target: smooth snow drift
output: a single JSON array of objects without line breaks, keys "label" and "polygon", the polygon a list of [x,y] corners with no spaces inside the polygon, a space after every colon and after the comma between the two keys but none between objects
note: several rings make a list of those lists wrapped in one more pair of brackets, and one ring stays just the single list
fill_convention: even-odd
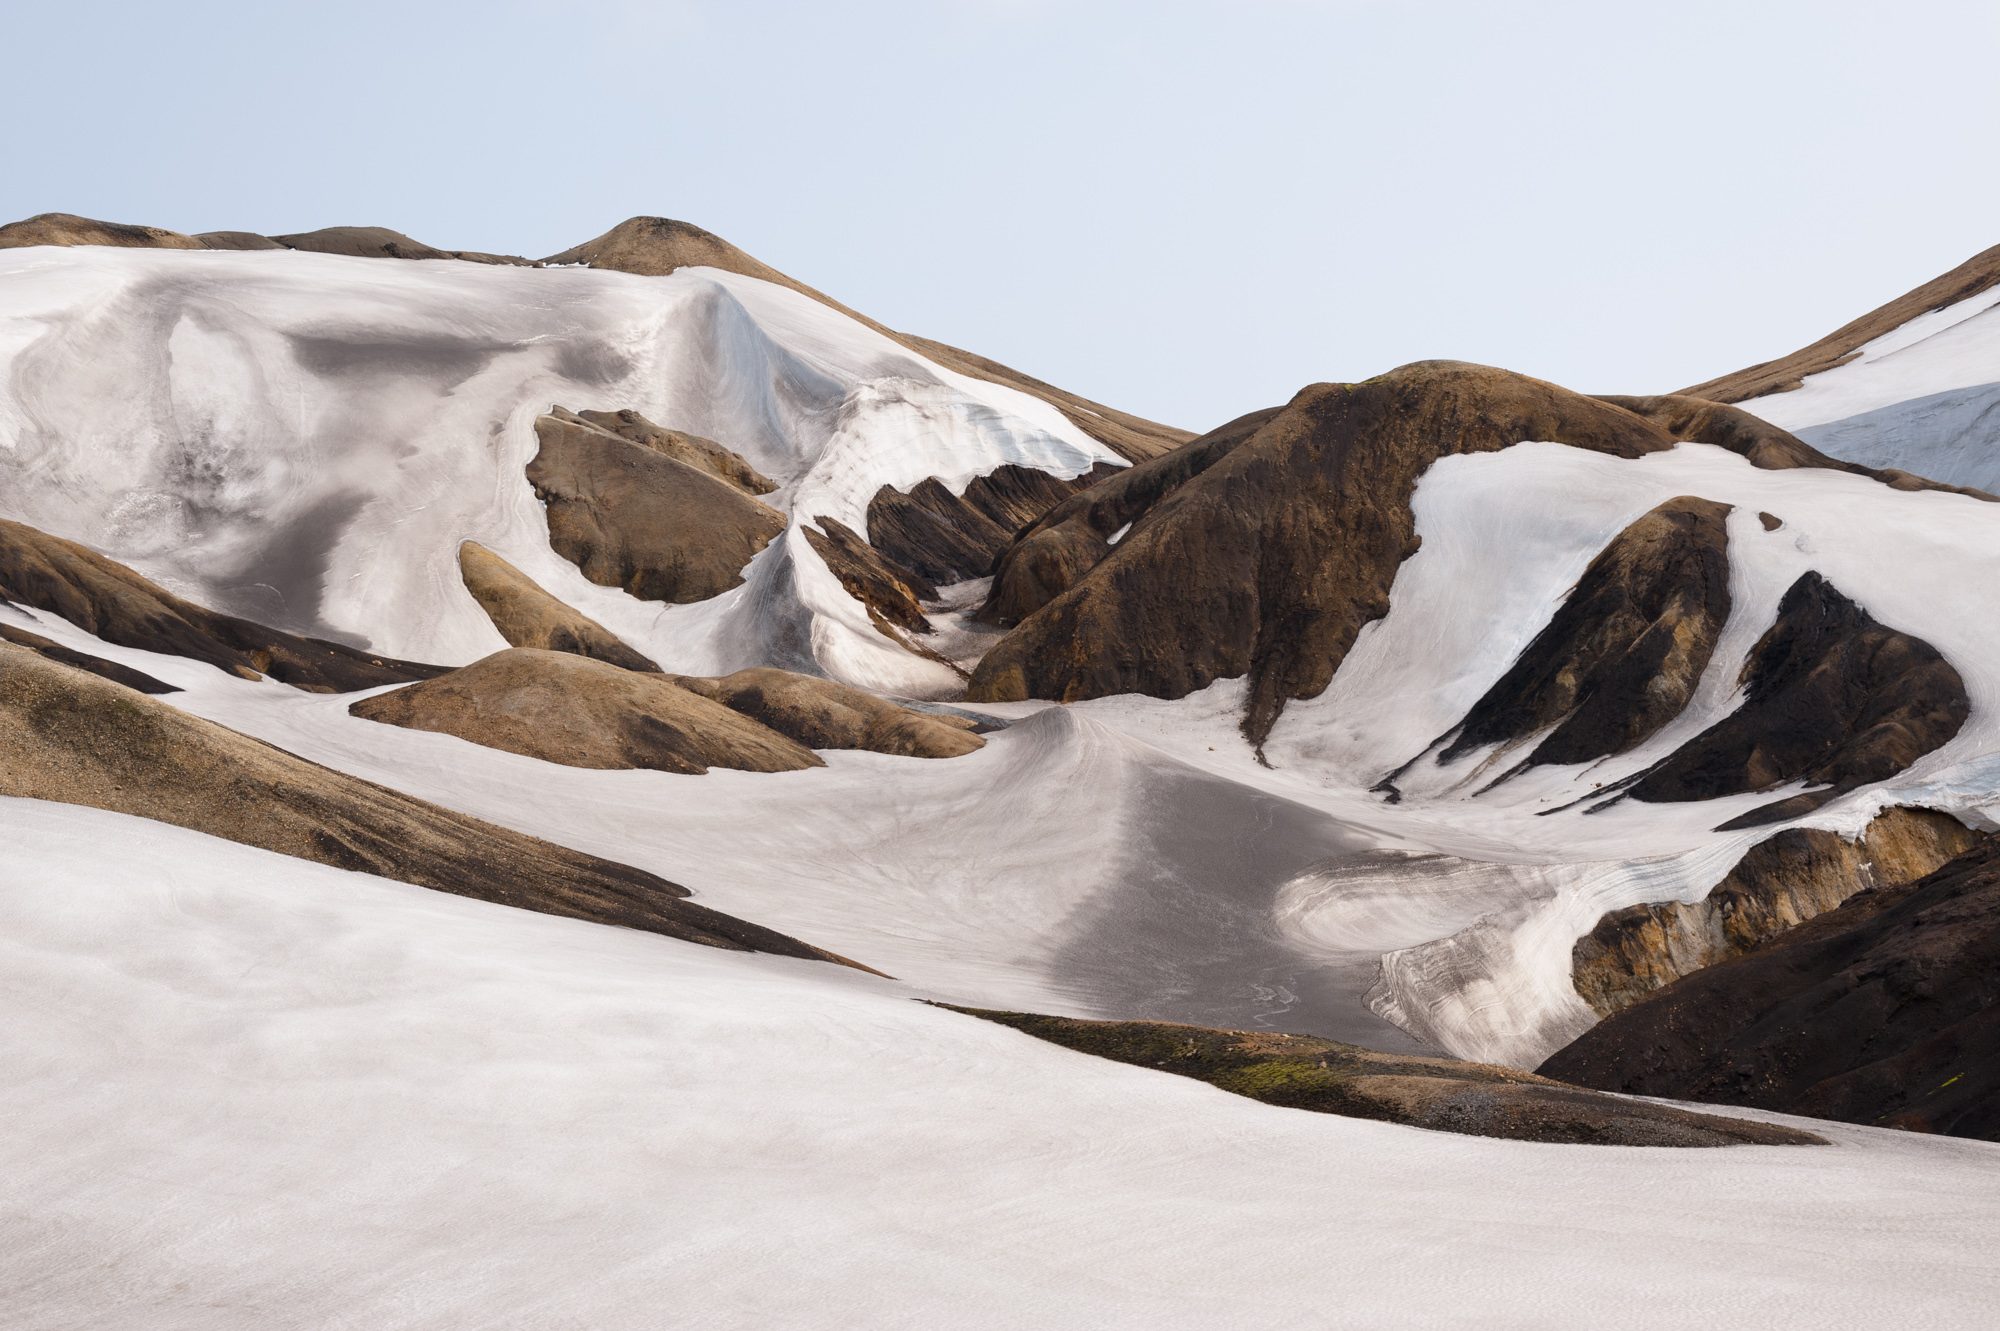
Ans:
[{"label": "smooth snow drift", "polygon": [[1747,401],[1740,405],[1834,456],[1872,466],[1902,469],[1939,481],[2000,493],[2000,286],[1918,318],[1864,345],[1852,361],[1805,379],[1800,388]]},{"label": "smooth snow drift", "polygon": [[[885,639],[808,546],[801,527],[823,515],[862,529],[867,500],[884,484],[906,489],[931,476],[955,490],[1008,462],[1071,476],[1118,458],[1037,398],[938,367],[863,325],[787,288],[707,268],[654,278],[599,271],[372,260],[297,253],[32,248],[0,252],[0,514],[89,543],[196,601],[288,629],[344,638],[401,657],[462,665],[504,644],[458,580],[457,544],[477,540],[671,670],[711,675],[758,663],[805,666],[850,683],[922,696],[950,690],[957,677]],[[767,501],[792,514],[792,527],[753,561],[745,585],[703,604],[668,608],[592,584],[549,548],[545,517],[522,473],[536,449],[532,419],[552,406],[636,409],[660,423],[722,441],[782,485]]]},{"label": "smooth snow drift", "polygon": [[714,1327],[1255,1327],[1552,1325],[1985,1328],[2000,1297],[2000,1152],[1980,1144],[1815,1123],[1836,1145],[1683,1150],[1547,1146],[1478,1139],[1266,1107],[1187,1080],[1102,1061],[909,1000],[895,984],[826,966],[732,954],[427,892],[91,810],[0,799],[8,882],[0,897],[0,1140],[0,1312],[10,1329],[217,1328]]}]

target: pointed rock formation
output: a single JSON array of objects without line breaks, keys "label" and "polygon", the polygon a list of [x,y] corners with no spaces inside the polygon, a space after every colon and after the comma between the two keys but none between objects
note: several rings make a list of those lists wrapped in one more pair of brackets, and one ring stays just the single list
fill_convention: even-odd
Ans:
[{"label": "pointed rock formation", "polygon": [[1926,641],[1881,625],[1816,572],[1807,572],[1784,594],[1775,622],[1752,649],[1743,669],[1744,701],[1738,709],[1632,780],[1625,793],[1641,801],[1679,802],[1761,791],[1794,782],[1826,787],[1765,805],[1721,825],[1723,830],[1762,825],[1800,816],[1846,792],[1888,778],[1956,736],[1971,711],[1959,672]]},{"label": "pointed rock formation", "polygon": [[572,653],[631,670],[656,673],[660,668],[595,621],[561,601],[496,554],[475,542],[467,541],[460,544],[459,563],[463,583],[510,646]]}]

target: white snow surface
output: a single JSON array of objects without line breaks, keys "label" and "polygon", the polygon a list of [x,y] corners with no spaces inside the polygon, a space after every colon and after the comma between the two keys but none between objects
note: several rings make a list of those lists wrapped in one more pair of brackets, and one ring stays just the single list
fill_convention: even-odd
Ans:
[{"label": "white snow surface", "polygon": [[1862,346],[1853,360],[1805,379],[1799,388],[1747,401],[1739,405],[1834,456],[1876,467],[1901,469],[1941,482],[2000,492],[2000,286],[1965,300],[1920,316]]},{"label": "white snow surface", "polygon": [[1096,1059],[913,1001],[900,986],[828,965],[737,954],[508,909],[271,855],[163,825],[72,807],[0,799],[0,1100],[9,1130],[0,1136],[0,1316],[16,1330],[539,1327],[1713,1327],[1988,1327],[2000,1302],[2000,1151],[1989,1145],[1814,1123],[1835,1145],[1687,1150],[1548,1146],[1471,1138],[1263,1106],[1192,1081]]},{"label": "white snow surface", "polygon": [[[1037,398],[939,367],[852,319],[786,288],[707,268],[656,278],[579,269],[547,270],[275,252],[195,252],[76,247],[17,249],[0,254],[0,514],[88,543],[199,602],[291,629],[347,638],[395,655],[460,665],[504,645],[458,579],[456,549],[477,539],[670,669],[709,674],[777,660],[864,686],[923,696],[951,690],[956,676],[884,639],[810,549],[801,528],[824,515],[863,531],[867,501],[882,484],[906,488],[932,476],[954,490],[1008,462],[1070,476],[1118,458]],[[782,485],[771,501],[792,515],[791,529],[751,563],[744,586],[697,606],[665,607],[593,585],[549,547],[545,517],[522,472],[536,448],[532,420],[555,404],[581,409],[632,407],[662,424],[720,440]]]}]

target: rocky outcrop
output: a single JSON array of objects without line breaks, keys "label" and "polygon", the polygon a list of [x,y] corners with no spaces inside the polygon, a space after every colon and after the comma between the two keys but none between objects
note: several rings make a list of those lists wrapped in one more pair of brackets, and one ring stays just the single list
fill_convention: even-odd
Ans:
[{"label": "rocky outcrop", "polygon": [[607,769],[648,769],[692,775],[716,767],[763,772],[799,770],[824,764],[809,748],[663,675],[638,673],[576,655],[529,649],[508,649],[430,681],[364,699],[349,707],[353,715],[377,722],[452,735],[477,744],[572,767]]},{"label": "rocky outcrop", "polygon": [[989,623],[1011,628],[1073,585],[1113,549],[1113,539],[1143,520],[1152,508],[1248,439],[1282,410],[1273,408],[1247,414],[1171,452],[1117,472],[1073,498],[1054,507],[1020,533],[996,563],[991,589],[977,617]]},{"label": "rocky outcrop", "polygon": [[1131,461],[1153,456],[1187,441],[1189,433],[1139,418],[1072,394],[980,356],[935,341],[896,332],[754,258],[727,241],[692,224],[662,217],[633,217],[600,236],[541,261],[547,264],[578,264],[644,275],[666,275],[685,267],[711,267],[784,286],[843,313],[947,369],[1014,388],[1055,406],[1077,427]]},{"label": "rocky outcrop", "polygon": [[561,419],[573,419],[616,435],[662,455],[701,469],[753,497],[770,493],[779,487],[741,456],[713,440],[660,426],[633,410],[567,412],[558,406],[551,414]]},{"label": "rocky outcrop", "polygon": [[58,616],[114,645],[192,658],[246,679],[269,677],[308,691],[341,692],[430,678],[443,668],[397,660],[329,642],[289,634],[245,620],[218,614],[179,598],[122,565],[81,546],[15,522],[0,520],[0,599]]},{"label": "rocky outcrop", "polygon": [[1782,597],[1776,620],[1749,653],[1742,674],[1744,701],[1735,711],[1633,779],[1625,793],[1641,801],[1690,801],[1767,790],[1796,781],[1823,788],[1761,806],[1724,824],[1723,829],[1757,826],[1801,816],[1842,794],[1898,773],[1954,737],[1969,715],[1971,705],[1959,672],[1928,642],[1880,624],[1816,572],[1807,572]]},{"label": "rocky outcrop", "polygon": [[1699,970],[1603,1021],[1545,1062],[1542,1074],[1609,1091],[1731,1104],[1847,1121],[2000,1141],[2000,847],[1991,839],[1916,883],[1870,890],[1737,958]]},{"label": "rocky outcrop", "polygon": [[554,596],[489,549],[467,540],[459,548],[459,565],[463,583],[510,646],[572,653],[631,670],[657,672],[660,667],[596,622]]},{"label": "rocky outcrop", "polygon": [[866,513],[867,541],[888,558],[937,585],[989,576],[1017,533],[1058,504],[1121,470],[1103,462],[1077,477],[1064,479],[1036,469],[1009,464],[972,480],[959,495],[932,478],[905,492],[885,486],[872,498]]},{"label": "rocky outcrop", "polygon": [[1603,1017],[1629,1006],[1686,975],[1750,951],[1782,933],[1831,910],[1861,891],[1905,885],[1932,872],[1979,842],[1981,836],[1948,815],[1925,809],[1894,807],[1875,817],[1855,841],[1823,829],[1793,828],[1780,831],[1753,846],[1712,890],[1699,901],[1642,904],[1606,914],[1573,948],[1573,974],[1577,992]]},{"label": "rocky outcrop", "polygon": [[654,932],[711,946],[837,961],[842,959],[767,929],[688,902],[686,889],[645,872],[510,831],[325,768],[107,681],[11,645],[0,647],[0,794],[78,804],[161,821],[278,853],[520,908]]},{"label": "rocky outcrop", "polygon": [[1681,390],[1684,395],[1732,403],[1798,388],[1804,377],[1831,369],[1851,359],[1862,346],[1921,315],[1957,303],[2000,284],[2000,246],[1992,247],[1939,277],[1883,305],[1796,352]]},{"label": "rocky outcrop", "polygon": [[1448,736],[1437,760],[1443,763],[1485,746],[1543,736],[1519,766],[1580,763],[1625,752],[1651,736],[1687,706],[1729,617],[1731,603],[1726,530],[1729,505],[1689,496],[1670,499],[1632,523],[1593,560],[1548,624]]},{"label": "rocky outcrop", "polygon": [[927,580],[891,560],[847,526],[832,518],[821,514],[803,530],[809,544],[851,597],[863,605],[878,631],[913,650],[919,650],[906,635],[929,635],[933,631],[920,602],[937,598],[936,588]]},{"label": "rocky outcrop", "polygon": [[39,246],[72,246],[91,245],[130,248],[198,249],[205,246],[195,237],[155,227],[101,221],[63,213],[45,213],[0,226],[0,249]]},{"label": "rocky outcrop", "polygon": [[678,603],[704,600],[741,584],[743,567],[786,526],[782,515],[707,471],[564,413],[544,415],[535,422],[540,449],[527,467],[527,478],[547,507],[551,546],[596,583],[620,588],[641,599]]},{"label": "rocky outcrop", "polygon": [[812,749],[857,749],[907,757],[944,758],[959,756],[984,747],[971,718],[912,710],[834,681],[761,666],[716,679],[675,677],[680,686],[723,705]]},{"label": "rocky outcrop", "polygon": [[159,680],[140,671],[126,667],[97,656],[71,649],[43,636],[0,622],[0,641],[30,650],[48,660],[86,671],[99,677],[146,694],[159,695],[182,691],[178,687]]},{"label": "rocky outcrop", "polygon": [[1556,441],[1625,458],[1671,448],[1670,434],[1633,413],[1525,376],[1453,362],[1423,362],[1360,384],[1315,384],[1164,497],[1083,577],[1035,611],[989,652],[973,675],[970,697],[997,702],[1042,697],[1066,701],[1130,692],[1175,699],[1224,677],[1250,676],[1244,734],[1260,746],[1288,700],[1315,696],[1326,687],[1363,626],[1387,613],[1395,570],[1417,547],[1411,499],[1419,475],[1443,455],[1493,451],[1523,440]]},{"label": "rocky outcrop", "polygon": [[1688,1147],[1824,1144],[1823,1139],[1796,1129],[1621,1099],[1504,1067],[1417,1056],[1384,1054],[1311,1036],[1223,1030],[1166,1023],[1095,1021],[953,1007],[1067,1048],[1123,1063],[1189,1077],[1266,1104],[1480,1136],[1554,1143]]}]

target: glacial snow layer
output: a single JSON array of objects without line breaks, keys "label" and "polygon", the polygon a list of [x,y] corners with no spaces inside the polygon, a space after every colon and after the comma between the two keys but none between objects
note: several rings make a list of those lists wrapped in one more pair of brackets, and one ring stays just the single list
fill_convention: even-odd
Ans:
[{"label": "glacial snow layer", "polygon": [[1271,1108],[1186,1080],[1065,1051],[1016,1032],[910,1001],[894,984],[829,966],[728,953],[428,892],[91,810],[0,799],[9,877],[0,904],[0,1138],[0,1320],[19,1331],[501,1327],[1459,1327],[1534,1326],[1987,1327],[2000,1300],[2000,1154],[1989,1145],[1814,1123],[1833,1146],[1678,1150],[1535,1146]]},{"label": "glacial snow layer", "polygon": [[[77,247],[0,252],[0,515],[85,541],[196,601],[289,629],[339,638],[407,658],[462,665],[504,644],[459,582],[455,552],[463,539],[480,542],[671,670],[708,674],[772,662],[811,669],[857,684],[922,695],[950,689],[956,676],[884,638],[809,546],[802,527],[825,515],[860,530],[869,498],[884,484],[907,488],[934,476],[954,490],[1008,462],[1071,476],[1118,458],[1037,398],[938,367],[854,320],[785,287],[706,268],[659,278],[598,271],[374,260],[285,252],[159,251]],[[699,605],[666,607],[594,585],[550,549],[545,517],[522,472],[536,448],[532,419],[552,406],[634,409],[663,424],[724,442],[782,487],[767,500],[792,514],[790,528],[752,562],[745,585]]]},{"label": "glacial snow layer", "polygon": [[1901,469],[1942,482],[2000,493],[2000,286],[1942,309],[1925,314],[1866,344],[1847,363],[1806,378],[1799,388],[1746,401],[1740,405],[1835,457],[1876,467]]}]

